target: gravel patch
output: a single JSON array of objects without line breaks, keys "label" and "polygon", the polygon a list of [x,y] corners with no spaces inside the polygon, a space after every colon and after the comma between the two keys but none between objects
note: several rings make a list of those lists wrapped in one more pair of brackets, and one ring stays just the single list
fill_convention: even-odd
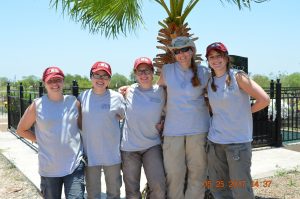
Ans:
[{"label": "gravel patch", "polygon": [[298,167],[293,170],[289,171],[282,169],[279,168],[275,175],[275,176],[263,179],[258,179],[253,181],[253,187],[255,194],[257,197],[257,199],[299,199],[300,197],[300,168]]},{"label": "gravel patch", "polygon": [[5,156],[1,153],[0,154],[0,198],[11,199],[42,199],[42,197],[38,189],[20,172],[12,163],[7,160]]}]

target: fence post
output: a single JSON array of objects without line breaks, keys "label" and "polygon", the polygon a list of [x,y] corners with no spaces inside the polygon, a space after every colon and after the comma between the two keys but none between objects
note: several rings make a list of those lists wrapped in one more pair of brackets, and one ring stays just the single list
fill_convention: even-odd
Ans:
[{"label": "fence post", "polygon": [[73,80],[72,83],[73,83],[72,88],[72,94],[76,97],[78,97],[79,92],[78,85],[76,80]]},{"label": "fence post", "polygon": [[32,93],[29,93],[29,99],[28,104],[30,105],[32,102]]},{"label": "fence post", "polygon": [[42,97],[43,95],[43,87],[42,82],[39,82],[39,97]]},{"label": "fence post", "polygon": [[10,84],[11,83],[7,82],[7,110],[8,124],[8,129],[10,129],[11,123],[11,110],[10,95]]},{"label": "fence post", "polygon": [[21,118],[24,112],[23,97],[24,99],[24,88],[22,84],[22,82],[20,82],[19,89],[19,96],[20,110],[20,118]]},{"label": "fence post", "polygon": [[276,129],[276,146],[278,147],[282,146],[282,141],[281,124],[282,119],[281,116],[281,86],[280,79],[277,79],[276,86],[276,105],[275,103],[276,113],[275,123]]},{"label": "fence post", "polygon": [[270,85],[270,98],[273,99],[274,97],[274,80],[271,80]]}]

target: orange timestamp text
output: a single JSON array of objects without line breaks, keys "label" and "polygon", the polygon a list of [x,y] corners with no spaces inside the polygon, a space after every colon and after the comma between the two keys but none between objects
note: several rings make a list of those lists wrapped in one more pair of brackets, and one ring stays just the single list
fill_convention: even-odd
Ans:
[{"label": "orange timestamp text", "polygon": [[[223,180],[218,180],[213,183],[212,180],[206,180],[203,184],[204,187],[208,189],[213,188],[223,188],[228,187],[232,189],[241,188],[246,188],[246,181],[242,180],[230,180],[227,182],[226,182]],[[261,187],[265,187],[266,188],[271,186],[272,182],[272,180],[270,180],[266,179],[261,181],[257,180],[253,180],[251,184],[253,188]]]}]

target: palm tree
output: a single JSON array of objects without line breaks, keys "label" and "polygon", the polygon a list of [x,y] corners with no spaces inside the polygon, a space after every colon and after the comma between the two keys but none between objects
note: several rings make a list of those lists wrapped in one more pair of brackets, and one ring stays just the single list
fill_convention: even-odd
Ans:
[{"label": "palm tree", "polygon": [[[73,20],[81,23],[84,28],[88,28],[93,33],[99,33],[109,38],[110,37],[116,38],[120,34],[124,34],[125,36],[129,33],[134,32],[140,25],[144,25],[144,23],[141,12],[142,4],[142,0],[50,0],[50,4],[57,9],[61,2],[63,13],[70,15]],[[187,22],[185,22],[186,17],[187,17],[199,1],[200,0],[169,0],[169,7],[168,7],[165,0],[153,0],[165,9],[168,16],[165,20],[158,22],[162,28],[158,31],[157,41],[163,46],[157,46],[157,48],[166,52],[159,54],[154,59],[154,65],[159,68],[161,68],[163,64],[174,62],[173,57],[167,46],[171,43],[172,39],[178,36],[185,36],[189,37],[193,40],[197,40],[199,38],[192,38],[193,34],[189,33],[190,29]],[[240,10],[244,7],[251,9],[250,8],[251,3],[261,3],[268,0],[219,0],[222,4],[224,1],[233,3],[237,5]],[[201,55],[197,54],[196,57],[196,61],[201,61]],[[183,5],[187,2],[185,9],[183,9]]]}]

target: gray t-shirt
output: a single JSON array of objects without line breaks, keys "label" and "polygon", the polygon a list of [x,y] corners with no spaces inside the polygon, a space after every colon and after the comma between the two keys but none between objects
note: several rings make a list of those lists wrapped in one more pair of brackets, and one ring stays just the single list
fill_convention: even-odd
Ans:
[{"label": "gray t-shirt", "polygon": [[163,66],[163,76],[165,83],[167,87],[167,96],[166,117],[165,121],[163,134],[166,136],[179,136],[192,135],[204,133],[208,133],[209,123],[209,115],[208,108],[205,102],[203,93],[209,76],[209,72],[207,68],[203,66],[199,65],[198,68],[198,76],[201,82],[201,86],[193,87],[191,80],[193,73],[191,69],[185,70],[182,69],[178,62],[172,64],[168,64]]},{"label": "gray t-shirt", "polygon": [[35,133],[39,149],[38,153],[39,169],[39,175],[46,177],[62,177],[71,174],[78,166],[81,160],[83,153],[80,132],[77,121],[78,117],[78,109],[76,104],[77,100],[74,96],[65,95],[62,101],[56,102],[49,99],[47,95],[45,95],[33,101],[36,107],[36,114]]},{"label": "gray t-shirt", "polygon": [[231,82],[229,86],[226,83],[226,79],[227,73],[220,77],[214,77],[214,81],[217,88],[217,92],[213,92],[210,85],[211,81],[209,81],[208,88],[208,95],[209,99],[212,109],[213,115],[209,131],[208,138],[211,142],[222,144],[241,143],[252,142],[252,134],[253,126],[251,109],[250,98],[248,94],[239,88],[236,80],[235,75],[237,71],[231,69],[230,71]]},{"label": "gray t-shirt", "polygon": [[119,126],[119,119],[117,115],[124,116],[125,107],[124,100],[122,95],[114,91],[108,89],[104,94],[100,95],[95,94],[91,89],[83,92],[79,97],[79,101],[81,102],[82,112],[82,133],[84,148],[84,152],[88,159],[88,166],[100,166],[98,165],[109,166],[121,163],[120,152],[120,146],[121,134]]},{"label": "gray t-shirt", "polygon": [[161,143],[160,136],[156,127],[160,120],[163,109],[165,102],[165,93],[163,88],[156,85],[152,86],[150,89],[144,90],[137,85],[133,85],[128,91],[126,97],[126,114],[122,137],[121,148],[122,151],[139,151],[144,150]]}]

